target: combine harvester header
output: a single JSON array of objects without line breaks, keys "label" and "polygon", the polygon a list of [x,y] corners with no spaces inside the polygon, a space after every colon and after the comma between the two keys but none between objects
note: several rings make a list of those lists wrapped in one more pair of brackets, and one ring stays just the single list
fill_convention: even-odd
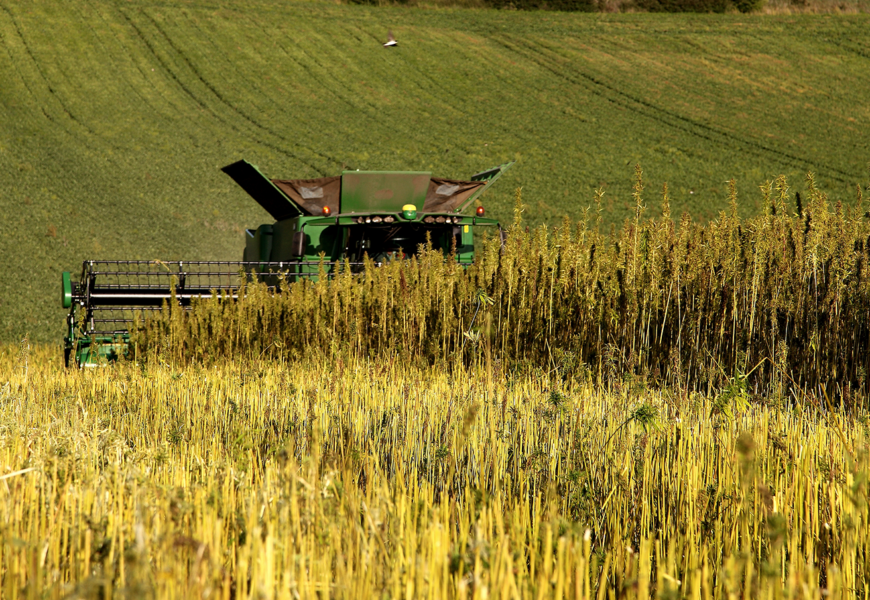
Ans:
[{"label": "combine harvester header", "polygon": [[468,266],[474,259],[474,227],[483,226],[500,227],[497,221],[485,217],[482,205],[465,215],[472,203],[514,163],[507,163],[476,174],[466,181],[433,177],[427,172],[344,171],[340,176],[292,180],[268,179],[257,167],[243,160],[222,169],[276,220],[246,231],[243,261],[84,261],[79,281],[73,281],[69,272],[62,273],[63,307],[68,308],[65,356],[68,365],[73,358],[78,366],[91,366],[115,359],[126,352],[135,312],[157,310],[174,298],[179,307],[189,307],[193,298],[210,298],[214,292],[224,297],[236,297],[242,271],[271,286],[278,286],[278,272],[289,281],[318,277],[322,254],[328,277],[341,265],[348,264],[352,270],[361,270],[366,256],[378,264],[413,257],[429,235],[433,247],[447,253],[453,249],[458,263]]}]

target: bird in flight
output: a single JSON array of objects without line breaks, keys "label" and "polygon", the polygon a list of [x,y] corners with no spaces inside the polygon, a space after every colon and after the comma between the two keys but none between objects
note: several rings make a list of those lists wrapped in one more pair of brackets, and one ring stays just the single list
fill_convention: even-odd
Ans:
[{"label": "bird in flight", "polygon": [[394,47],[398,45],[397,41],[396,40],[391,31],[389,31],[388,34],[388,41],[382,45],[385,47]]}]

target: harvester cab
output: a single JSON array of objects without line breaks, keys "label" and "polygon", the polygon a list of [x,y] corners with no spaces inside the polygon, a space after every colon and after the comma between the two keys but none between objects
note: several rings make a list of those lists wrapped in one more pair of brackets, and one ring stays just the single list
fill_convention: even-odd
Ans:
[{"label": "harvester cab", "polygon": [[469,210],[473,202],[514,163],[507,163],[476,174],[466,181],[432,177],[429,172],[398,172],[344,171],[340,176],[293,180],[267,179],[257,167],[243,160],[222,169],[276,220],[247,231],[242,261],[84,261],[79,281],[73,281],[69,272],[62,273],[62,304],[68,310],[65,349],[66,363],[93,367],[129,353],[130,331],[151,311],[162,310],[167,304],[187,309],[195,298],[237,298],[243,271],[275,288],[282,281],[318,278],[323,271],[330,277],[338,268],[363,269],[366,256],[377,265],[414,256],[427,241],[466,266],[474,260],[474,231],[477,226],[500,228],[497,221],[486,217],[482,206]]}]

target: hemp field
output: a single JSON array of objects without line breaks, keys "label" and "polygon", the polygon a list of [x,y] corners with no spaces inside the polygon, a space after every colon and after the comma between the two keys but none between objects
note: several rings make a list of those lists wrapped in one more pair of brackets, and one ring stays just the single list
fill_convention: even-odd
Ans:
[{"label": "hemp field", "polygon": [[388,362],[316,354],[294,362],[227,361],[207,367],[123,364],[104,369],[66,370],[51,351],[0,345],[0,513],[0,593],[9,600],[37,598],[470,598],[644,599],[649,598],[864,598],[868,591],[868,420],[803,405],[748,404],[710,396],[635,389],[609,390],[563,372],[510,372],[478,365],[420,366],[402,356]]},{"label": "hemp field", "polygon": [[[0,246],[5,268],[0,276],[0,338],[14,340],[29,332],[35,340],[58,340],[63,319],[57,292],[60,271],[74,269],[86,258],[239,259],[244,228],[266,221],[268,217],[217,168],[245,157],[275,176],[300,177],[337,173],[342,169],[430,169],[438,175],[461,177],[506,160],[520,161],[486,198],[489,214],[509,220],[513,188],[523,186],[531,225],[580,215],[597,187],[605,188],[604,222],[619,222],[629,215],[633,165],[640,162],[654,187],[669,181],[675,215],[689,209],[696,218],[711,218],[726,204],[725,180],[736,177],[743,215],[759,212],[757,186],[783,173],[796,183],[811,169],[832,199],[852,200],[856,183],[866,183],[870,151],[865,127],[870,119],[870,47],[867,16],[599,15],[362,7],[264,0],[221,4],[200,0],[63,2],[47,0],[23,3],[0,0]],[[380,46],[391,28],[401,45],[392,52]]]}]

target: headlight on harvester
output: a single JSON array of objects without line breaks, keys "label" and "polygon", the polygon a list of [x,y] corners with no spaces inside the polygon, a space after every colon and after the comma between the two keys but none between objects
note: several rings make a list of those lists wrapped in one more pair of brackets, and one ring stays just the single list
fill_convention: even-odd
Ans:
[{"label": "headlight on harvester", "polygon": [[376,216],[372,218],[372,223],[379,224],[377,223],[381,223],[382,219],[380,216]]}]

